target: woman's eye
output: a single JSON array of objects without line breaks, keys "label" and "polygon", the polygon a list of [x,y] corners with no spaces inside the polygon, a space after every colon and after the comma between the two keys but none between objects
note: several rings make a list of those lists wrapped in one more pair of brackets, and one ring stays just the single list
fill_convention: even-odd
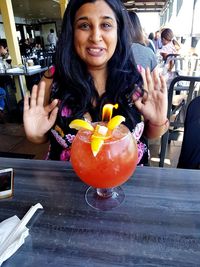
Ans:
[{"label": "woman's eye", "polygon": [[81,29],[85,30],[89,29],[89,24],[87,23],[83,23],[79,25],[78,28]]},{"label": "woman's eye", "polygon": [[109,29],[113,26],[111,24],[107,23],[103,23],[102,26],[102,28],[107,29]]}]

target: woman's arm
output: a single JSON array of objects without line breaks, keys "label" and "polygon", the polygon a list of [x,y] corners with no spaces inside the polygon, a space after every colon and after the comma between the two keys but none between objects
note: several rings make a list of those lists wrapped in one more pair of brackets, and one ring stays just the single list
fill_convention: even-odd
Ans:
[{"label": "woman's arm", "polygon": [[147,138],[152,139],[157,138],[163,135],[168,130],[169,126],[169,121],[167,118],[164,123],[160,124],[152,124],[150,121],[146,122],[145,127],[145,131],[144,133]]}]

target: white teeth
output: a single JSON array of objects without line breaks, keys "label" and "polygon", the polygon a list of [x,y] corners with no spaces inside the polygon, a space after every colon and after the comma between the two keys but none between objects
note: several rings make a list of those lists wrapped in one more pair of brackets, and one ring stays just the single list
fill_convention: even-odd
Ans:
[{"label": "white teeth", "polygon": [[93,48],[89,48],[90,51],[96,53],[100,52],[101,50],[102,49]]}]

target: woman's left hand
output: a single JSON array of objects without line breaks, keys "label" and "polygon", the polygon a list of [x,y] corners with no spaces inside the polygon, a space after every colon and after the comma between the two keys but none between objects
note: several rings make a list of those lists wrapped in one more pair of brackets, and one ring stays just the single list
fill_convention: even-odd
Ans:
[{"label": "woman's left hand", "polygon": [[149,68],[145,69],[147,70],[142,69],[141,72],[142,78],[143,76],[144,88],[147,93],[145,93],[143,97],[141,97],[137,98],[137,97],[133,95],[132,99],[135,105],[144,117],[145,122],[146,121],[150,121],[152,124],[161,125],[166,121],[167,116],[168,102],[167,87],[166,82],[163,76],[158,74],[158,72],[156,68],[154,69],[152,73],[151,74]]}]

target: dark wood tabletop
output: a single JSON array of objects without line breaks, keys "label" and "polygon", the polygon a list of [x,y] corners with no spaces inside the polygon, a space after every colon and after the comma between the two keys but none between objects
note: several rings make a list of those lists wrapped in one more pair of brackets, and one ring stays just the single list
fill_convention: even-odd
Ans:
[{"label": "dark wood tabletop", "polygon": [[84,196],[87,185],[83,184],[75,174],[69,163],[50,161],[15,159],[0,158],[0,168],[13,167],[15,172],[14,190],[14,198],[0,200],[0,222],[11,216],[16,215],[21,219],[31,206],[39,202],[43,205],[44,211],[38,210],[29,223],[30,234],[20,249],[1,266],[6,267],[37,267],[46,266],[50,267],[77,266],[85,267],[136,266],[179,266],[183,267],[200,266],[200,172],[196,170],[186,170],[166,168],[146,167],[137,167],[136,171],[128,181],[122,186],[126,196],[125,200],[118,208],[105,212],[97,211],[88,206],[85,201]]}]

